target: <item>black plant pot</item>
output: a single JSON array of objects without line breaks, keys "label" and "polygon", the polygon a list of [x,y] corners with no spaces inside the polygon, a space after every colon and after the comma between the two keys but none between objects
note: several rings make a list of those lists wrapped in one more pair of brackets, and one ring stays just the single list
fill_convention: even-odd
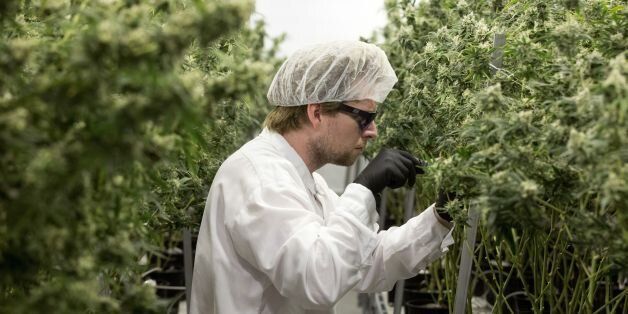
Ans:
[{"label": "black plant pot", "polygon": [[[410,300],[406,296],[407,291],[414,291],[425,290],[429,282],[431,276],[429,272],[425,271],[418,274],[414,277],[406,279],[404,282],[404,293],[403,302]],[[396,284],[388,293],[388,299],[390,303],[393,303],[396,289]]]},{"label": "black plant pot", "polygon": [[423,302],[424,304],[431,303],[438,303],[438,291],[428,291],[408,288],[404,290],[403,299],[404,304],[409,301]]},{"label": "black plant pot", "polygon": [[405,291],[404,295],[404,299],[405,313],[448,313],[448,306],[438,303],[438,293],[435,291],[418,291],[410,289]]},{"label": "black plant pot", "polygon": [[445,305],[434,303],[424,303],[420,300],[412,300],[405,303],[405,313],[408,314],[449,314],[449,308]]}]

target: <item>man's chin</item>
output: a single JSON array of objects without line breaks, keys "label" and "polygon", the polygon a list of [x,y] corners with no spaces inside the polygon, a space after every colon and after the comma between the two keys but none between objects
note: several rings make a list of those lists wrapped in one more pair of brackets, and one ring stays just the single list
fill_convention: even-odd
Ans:
[{"label": "man's chin", "polygon": [[361,154],[358,154],[354,155],[350,155],[344,156],[341,158],[339,158],[331,162],[332,164],[340,166],[352,166],[355,162],[359,156]]}]

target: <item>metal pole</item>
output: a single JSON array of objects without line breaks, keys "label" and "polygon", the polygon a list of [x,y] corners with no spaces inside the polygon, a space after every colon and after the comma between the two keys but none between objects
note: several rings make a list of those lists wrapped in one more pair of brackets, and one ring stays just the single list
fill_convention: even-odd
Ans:
[{"label": "metal pole", "polygon": [[[387,313],[385,302],[384,303],[380,291],[375,293],[369,293],[368,295],[370,302],[374,308],[374,314],[380,314]],[[379,223],[379,228],[378,232],[384,230],[385,225],[387,216],[387,190],[385,189],[381,194],[380,206],[379,211],[379,218],[378,225]]]},{"label": "metal pole", "polygon": [[[358,296],[358,304],[362,309],[362,314],[382,314],[387,313],[386,308],[384,302],[379,300],[381,296],[379,292],[373,293],[360,293]],[[381,205],[379,209],[379,228],[378,232],[383,230],[387,214],[387,208],[386,204],[387,192],[388,191],[384,190],[381,196]]]},{"label": "metal pole", "polygon": [[183,241],[184,263],[185,287],[187,313],[190,314],[191,287],[192,283],[193,265],[192,247],[191,234],[189,229],[185,228],[183,231]]},{"label": "metal pole", "polygon": [[[362,314],[378,314],[377,309],[375,305],[375,293],[358,293],[358,304],[362,309]],[[351,167],[347,167],[345,187],[349,185],[357,177],[361,170],[361,161],[362,157],[361,155]],[[380,220],[381,222],[381,215]],[[385,205],[384,208],[385,211]]]},{"label": "metal pole", "polygon": [[[358,303],[362,310],[362,314],[380,314],[387,313],[383,300],[378,299],[381,298],[380,293],[360,293],[358,296]],[[386,204],[387,194],[387,190],[384,190],[381,195],[380,206],[378,209],[379,216],[378,225],[379,223],[379,228],[378,232],[383,230],[387,215],[387,208]],[[347,170],[346,185],[350,184],[354,178],[359,174],[368,163],[367,160],[364,166],[362,158],[361,156],[352,167]],[[349,174],[350,169],[354,175],[352,178]]]},{"label": "metal pole", "polygon": [[461,262],[459,272],[455,298],[454,311],[455,314],[464,314],[466,304],[468,288],[473,260],[472,257],[474,254],[475,243],[477,231],[479,214],[479,210],[470,210],[470,226],[466,228],[465,240],[462,244]]},{"label": "metal pole", "polygon": [[[475,246],[475,242],[479,217],[479,212],[474,209],[470,210],[469,217],[470,223],[468,228],[466,228],[465,241],[463,241],[461,249],[461,262],[459,272],[455,299],[454,308],[454,314],[464,314],[465,310],[471,271]],[[494,35],[494,47],[495,49],[492,55],[490,65],[492,73],[494,74],[503,67],[503,46],[505,45],[506,39],[505,34],[498,33]]]},{"label": "metal pole", "polygon": [[503,64],[503,46],[505,45],[506,39],[505,34],[498,33],[494,35],[494,46],[495,50],[493,52],[491,58],[490,66],[492,74],[495,74],[498,70],[502,68]]},{"label": "metal pole", "polygon": [[[404,210],[404,223],[411,219],[414,215],[415,192],[414,189],[405,189]],[[399,280],[396,284],[395,290],[394,303],[394,314],[400,314],[403,304],[403,295],[405,283],[405,280]]]}]

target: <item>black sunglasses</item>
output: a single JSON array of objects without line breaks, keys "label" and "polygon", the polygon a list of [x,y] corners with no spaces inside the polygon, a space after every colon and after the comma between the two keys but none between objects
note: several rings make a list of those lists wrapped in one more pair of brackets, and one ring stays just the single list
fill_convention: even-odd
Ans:
[{"label": "black sunglasses", "polygon": [[367,128],[370,124],[375,118],[378,112],[370,112],[358,109],[347,105],[343,102],[339,102],[340,106],[339,109],[343,112],[347,113],[355,119],[361,131]]}]

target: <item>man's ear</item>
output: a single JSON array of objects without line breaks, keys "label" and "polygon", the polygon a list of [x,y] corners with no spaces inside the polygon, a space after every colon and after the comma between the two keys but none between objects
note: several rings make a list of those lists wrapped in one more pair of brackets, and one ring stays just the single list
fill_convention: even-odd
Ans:
[{"label": "man's ear", "polygon": [[321,117],[322,116],[321,109],[321,104],[308,104],[307,107],[307,111],[308,121],[311,126],[316,129],[320,126],[322,120]]}]

